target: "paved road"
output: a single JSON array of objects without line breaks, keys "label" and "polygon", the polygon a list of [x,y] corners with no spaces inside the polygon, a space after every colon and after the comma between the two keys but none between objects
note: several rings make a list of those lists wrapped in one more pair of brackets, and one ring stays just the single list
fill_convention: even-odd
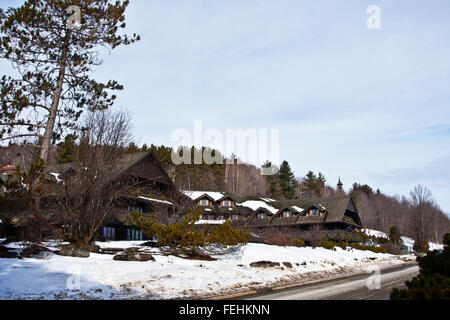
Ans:
[{"label": "paved road", "polygon": [[379,281],[379,289],[368,289],[368,282],[371,287],[377,287],[377,282],[371,273],[335,280],[328,281],[274,292],[270,292],[259,295],[245,297],[242,299],[251,300],[388,300],[391,292],[394,287],[404,287],[404,282],[413,278],[419,271],[418,265],[408,265],[405,266],[381,270]]}]

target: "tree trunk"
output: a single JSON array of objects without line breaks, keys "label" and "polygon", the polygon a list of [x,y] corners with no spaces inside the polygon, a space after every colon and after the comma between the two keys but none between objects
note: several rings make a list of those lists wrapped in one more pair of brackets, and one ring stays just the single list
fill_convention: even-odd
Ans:
[{"label": "tree trunk", "polygon": [[53,96],[47,124],[45,130],[41,146],[40,158],[44,160],[44,166],[46,167],[48,161],[50,146],[55,124],[61,94],[66,70],[66,64],[71,30],[68,30],[66,35],[61,57],[58,76],[57,83]]}]

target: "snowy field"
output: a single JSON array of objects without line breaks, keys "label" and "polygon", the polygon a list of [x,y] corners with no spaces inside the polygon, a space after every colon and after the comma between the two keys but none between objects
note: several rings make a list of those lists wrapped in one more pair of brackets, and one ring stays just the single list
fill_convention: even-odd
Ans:
[{"label": "snowy field", "polygon": [[[169,299],[204,298],[216,295],[247,291],[251,289],[305,282],[355,273],[366,272],[368,267],[385,267],[402,264],[415,260],[415,256],[396,256],[352,249],[343,250],[339,248],[334,251],[321,248],[305,248],[272,246],[261,244],[248,244],[232,254],[225,256],[219,256],[217,261],[188,260],[174,257],[160,255],[158,249],[142,249],[153,254],[156,261],[140,262],[130,262],[114,261],[112,255],[91,253],[89,258],[64,257],[49,253],[39,259],[0,259],[0,299]],[[102,247],[126,248],[139,246],[142,242],[119,241],[107,243],[96,243]],[[250,267],[250,263],[263,260],[279,262],[281,267],[259,268]],[[283,266],[283,262],[291,262],[292,268]],[[13,247],[18,244],[7,245]]]}]

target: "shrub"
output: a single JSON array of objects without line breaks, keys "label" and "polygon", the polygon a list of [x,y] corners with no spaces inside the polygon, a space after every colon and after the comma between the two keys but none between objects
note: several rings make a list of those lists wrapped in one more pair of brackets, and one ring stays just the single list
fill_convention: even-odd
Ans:
[{"label": "shrub", "polygon": [[292,240],[291,238],[291,243],[293,246],[300,247],[305,247],[306,245],[305,241],[297,238],[293,238]]},{"label": "shrub", "polygon": [[323,238],[320,243],[320,246],[326,249],[327,249],[335,251],[336,249],[334,248],[338,245],[333,241],[326,239],[328,238]]},{"label": "shrub", "polygon": [[362,250],[371,251],[375,253],[387,253],[387,249],[382,247],[370,246],[366,246],[361,244],[355,243],[349,245],[351,246],[351,247],[358,250]]},{"label": "shrub", "polygon": [[250,235],[246,229],[240,229],[232,227],[232,222],[229,220],[222,224],[212,226],[200,227],[195,225],[202,213],[202,209],[196,208],[191,212],[184,216],[179,222],[168,224],[162,224],[157,221],[154,215],[149,218],[144,217],[142,213],[134,212],[127,216],[130,223],[138,227],[147,237],[151,238],[156,235],[157,239],[157,245],[164,253],[178,255],[191,256],[199,256],[204,257],[209,254],[223,254],[232,252],[248,242]]}]

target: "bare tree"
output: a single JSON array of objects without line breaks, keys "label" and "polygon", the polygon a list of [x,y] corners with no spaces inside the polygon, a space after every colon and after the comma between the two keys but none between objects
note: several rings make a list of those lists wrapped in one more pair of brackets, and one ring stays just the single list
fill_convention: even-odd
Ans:
[{"label": "bare tree", "polygon": [[414,233],[416,242],[423,243],[430,238],[430,232],[428,223],[430,219],[430,209],[433,207],[434,203],[431,193],[427,188],[422,186],[423,185],[418,185],[411,191],[410,195],[413,208],[412,212],[413,216],[414,228]]},{"label": "bare tree", "polygon": [[60,223],[68,229],[72,241],[81,246],[89,244],[94,238],[98,230],[111,212],[115,203],[126,190],[135,183],[122,171],[120,158],[125,147],[131,139],[130,117],[127,113],[120,111],[116,112],[110,111],[99,111],[90,114],[84,119],[82,132],[77,152],[77,161],[71,164],[62,177],[64,182],[59,185],[57,196],[57,210]]}]

